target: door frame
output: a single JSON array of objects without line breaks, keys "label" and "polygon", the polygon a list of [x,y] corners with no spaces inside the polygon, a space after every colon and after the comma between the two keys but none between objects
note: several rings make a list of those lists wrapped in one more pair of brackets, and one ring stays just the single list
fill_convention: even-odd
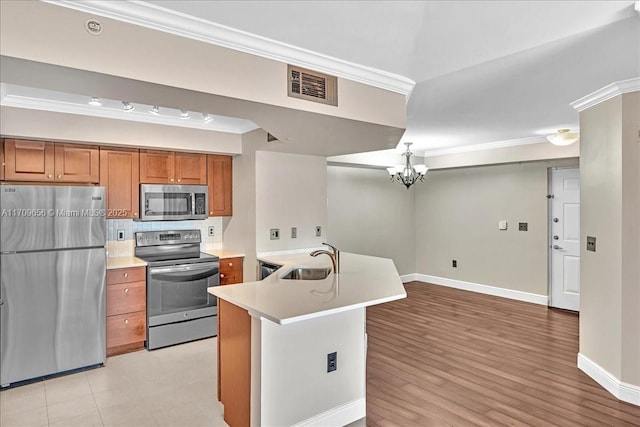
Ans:
[{"label": "door frame", "polygon": [[552,197],[549,196],[552,194],[552,170],[575,169],[580,170],[579,164],[574,166],[555,166],[547,168],[547,243],[547,307],[559,310],[563,310],[563,309],[551,306],[552,286],[552,259],[553,253],[552,248],[553,242],[551,230],[552,206]]}]

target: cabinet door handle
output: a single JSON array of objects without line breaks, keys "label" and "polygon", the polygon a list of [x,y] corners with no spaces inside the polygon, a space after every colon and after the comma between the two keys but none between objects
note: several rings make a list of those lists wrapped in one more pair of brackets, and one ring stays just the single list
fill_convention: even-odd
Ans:
[{"label": "cabinet door handle", "polygon": [[129,288],[125,288],[124,291],[124,293],[129,293]]},{"label": "cabinet door handle", "polygon": [[49,179],[51,179],[53,177],[52,174],[48,174],[47,177]]},{"label": "cabinet door handle", "polygon": [[228,265],[229,267],[233,267],[233,263],[229,262]]},{"label": "cabinet door handle", "polygon": [[224,274],[220,274],[220,278],[224,278],[226,276]]},{"label": "cabinet door handle", "polygon": [[213,213],[211,210],[209,213],[210,216],[214,214]]},{"label": "cabinet door handle", "polygon": [[174,182],[174,178],[170,178],[169,180],[170,182]]},{"label": "cabinet door handle", "polygon": [[62,175],[60,174],[56,177],[59,179],[63,178],[62,177]]},{"label": "cabinet door handle", "polygon": [[135,217],[139,216],[138,215],[137,212],[134,212],[133,215]]},{"label": "cabinet door handle", "polygon": [[180,183],[181,181],[181,179],[177,179],[177,182]]},{"label": "cabinet door handle", "polygon": [[128,319],[124,319],[124,323],[127,324],[129,323],[129,320]]}]

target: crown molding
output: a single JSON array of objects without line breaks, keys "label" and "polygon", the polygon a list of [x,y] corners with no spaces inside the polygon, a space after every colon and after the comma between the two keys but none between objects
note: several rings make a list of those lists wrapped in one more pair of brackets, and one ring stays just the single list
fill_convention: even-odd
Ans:
[{"label": "crown molding", "polygon": [[406,77],[328,56],[202,19],[140,1],[110,1],[42,0],[43,2],[148,28],[266,58],[310,69],[409,96],[416,83],[412,80]]},{"label": "crown molding", "polygon": [[640,91],[640,77],[636,77],[631,79],[615,82],[593,92],[569,104],[579,112],[603,102],[621,94]]},{"label": "crown molding", "polygon": [[445,148],[433,150],[428,150],[424,152],[424,157],[430,157],[479,151],[527,145],[539,143],[546,143],[547,141],[544,136],[536,136],[534,137],[522,138],[518,139],[499,141],[479,144],[458,146],[456,147]]}]

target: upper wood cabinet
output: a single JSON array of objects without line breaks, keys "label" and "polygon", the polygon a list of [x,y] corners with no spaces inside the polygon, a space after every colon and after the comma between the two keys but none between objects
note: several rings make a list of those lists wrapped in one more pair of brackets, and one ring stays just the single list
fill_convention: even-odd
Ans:
[{"label": "upper wood cabinet", "polygon": [[87,146],[71,144],[63,144],[55,143],[55,172],[57,181],[99,183],[99,148],[96,146]]},{"label": "upper wood cabinet", "polygon": [[184,153],[178,153],[166,151],[146,150],[140,150],[140,183],[173,184],[207,184],[206,155],[202,154]]},{"label": "upper wood cabinet", "polygon": [[219,155],[207,155],[207,169],[209,197],[209,216],[232,216],[232,157]]},{"label": "upper wood cabinet", "polygon": [[135,219],[139,217],[139,157],[138,150],[124,149],[116,149],[100,147],[100,185],[106,187],[106,195],[107,219]]},{"label": "upper wood cabinet", "polygon": [[99,179],[99,152],[97,146],[57,143],[41,141],[6,139],[4,144],[5,164],[5,179],[23,181],[73,182],[80,183],[97,183]]}]

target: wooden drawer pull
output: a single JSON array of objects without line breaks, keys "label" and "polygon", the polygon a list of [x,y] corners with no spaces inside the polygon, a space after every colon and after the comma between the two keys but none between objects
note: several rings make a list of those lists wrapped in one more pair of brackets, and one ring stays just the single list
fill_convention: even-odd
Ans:
[{"label": "wooden drawer pull", "polygon": [[128,277],[128,273],[124,273],[124,277],[127,278]]},{"label": "wooden drawer pull", "polygon": [[127,324],[129,323],[129,320],[128,319],[124,319],[124,323]]},{"label": "wooden drawer pull", "polygon": [[128,293],[129,292],[129,288],[125,288],[124,291],[124,293]]},{"label": "wooden drawer pull", "polygon": [[231,263],[228,263],[229,268],[230,267],[233,267],[233,263],[229,262]]}]

